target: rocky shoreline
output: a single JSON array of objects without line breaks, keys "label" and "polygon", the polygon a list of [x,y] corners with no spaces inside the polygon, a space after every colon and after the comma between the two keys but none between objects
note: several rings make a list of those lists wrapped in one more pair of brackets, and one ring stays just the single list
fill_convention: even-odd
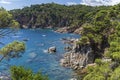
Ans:
[{"label": "rocky shoreline", "polygon": [[65,53],[63,57],[60,61],[60,65],[62,66],[71,68],[75,70],[80,69],[85,67],[89,64],[92,64],[94,60],[94,53],[93,55],[92,50],[89,44],[83,45],[81,45],[77,44],[78,40],[77,38],[76,40],[74,40],[73,46],[71,50]]},{"label": "rocky shoreline", "polygon": [[57,28],[59,29],[55,30],[55,32],[64,33],[70,33],[81,34],[81,32],[83,28],[81,26],[80,28],[76,27],[63,27],[61,28]]}]

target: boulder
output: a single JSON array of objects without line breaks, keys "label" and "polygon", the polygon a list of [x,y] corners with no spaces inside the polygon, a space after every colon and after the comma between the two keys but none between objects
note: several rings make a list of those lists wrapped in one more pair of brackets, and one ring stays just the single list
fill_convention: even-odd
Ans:
[{"label": "boulder", "polygon": [[52,48],[51,46],[48,50],[48,53],[55,53],[56,51],[56,47],[54,45]]},{"label": "boulder", "polygon": [[78,80],[76,78],[72,78],[69,80]]}]

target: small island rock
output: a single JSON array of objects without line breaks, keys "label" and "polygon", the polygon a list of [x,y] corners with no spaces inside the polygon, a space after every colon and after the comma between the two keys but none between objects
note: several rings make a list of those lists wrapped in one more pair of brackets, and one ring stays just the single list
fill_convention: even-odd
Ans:
[{"label": "small island rock", "polygon": [[51,46],[48,50],[48,53],[55,53],[56,51],[56,47],[54,45],[52,48]]}]

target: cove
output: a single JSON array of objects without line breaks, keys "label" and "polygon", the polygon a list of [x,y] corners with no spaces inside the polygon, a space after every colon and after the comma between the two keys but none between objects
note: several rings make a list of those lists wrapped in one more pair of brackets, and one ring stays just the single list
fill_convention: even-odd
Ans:
[{"label": "cove", "polygon": [[[47,74],[50,79],[51,80],[68,80],[73,77],[73,73],[75,73],[70,69],[65,68],[61,66],[60,66],[59,62],[62,57],[63,54],[65,53],[64,48],[68,44],[64,44],[61,40],[61,38],[79,38],[80,36],[76,34],[64,33],[57,33],[50,29],[21,29],[14,34],[9,34],[9,35],[5,37],[0,39],[0,42],[4,42],[2,43],[7,44],[15,40],[23,41],[24,39],[26,46],[26,50],[24,54],[20,58],[16,58],[8,60],[3,60],[0,64],[0,72],[8,73],[7,72],[9,67],[14,65],[23,66],[27,68],[29,68],[36,72],[40,70],[43,74]],[[57,50],[58,51],[54,54],[52,54],[46,53],[46,50],[52,46],[56,46]],[[0,45],[0,47],[3,47],[3,45]]]}]

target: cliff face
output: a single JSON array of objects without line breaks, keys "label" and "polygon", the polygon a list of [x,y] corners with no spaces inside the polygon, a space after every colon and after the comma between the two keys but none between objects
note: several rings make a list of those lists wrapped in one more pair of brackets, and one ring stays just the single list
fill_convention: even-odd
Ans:
[{"label": "cliff face", "polygon": [[69,67],[75,70],[78,69],[80,69],[84,67],[88,64],[89,64],[93,63],[94,59],[95,56],[94,56],[91,46],[89,44],[83,45],[82,46],[76,43],[78,42],[75,41],[71,51],[70,51],[66,53],[65,54],[63,58],[63,60],[62,58],[60,62],[61,64],[61,65],[65,67]]}]

